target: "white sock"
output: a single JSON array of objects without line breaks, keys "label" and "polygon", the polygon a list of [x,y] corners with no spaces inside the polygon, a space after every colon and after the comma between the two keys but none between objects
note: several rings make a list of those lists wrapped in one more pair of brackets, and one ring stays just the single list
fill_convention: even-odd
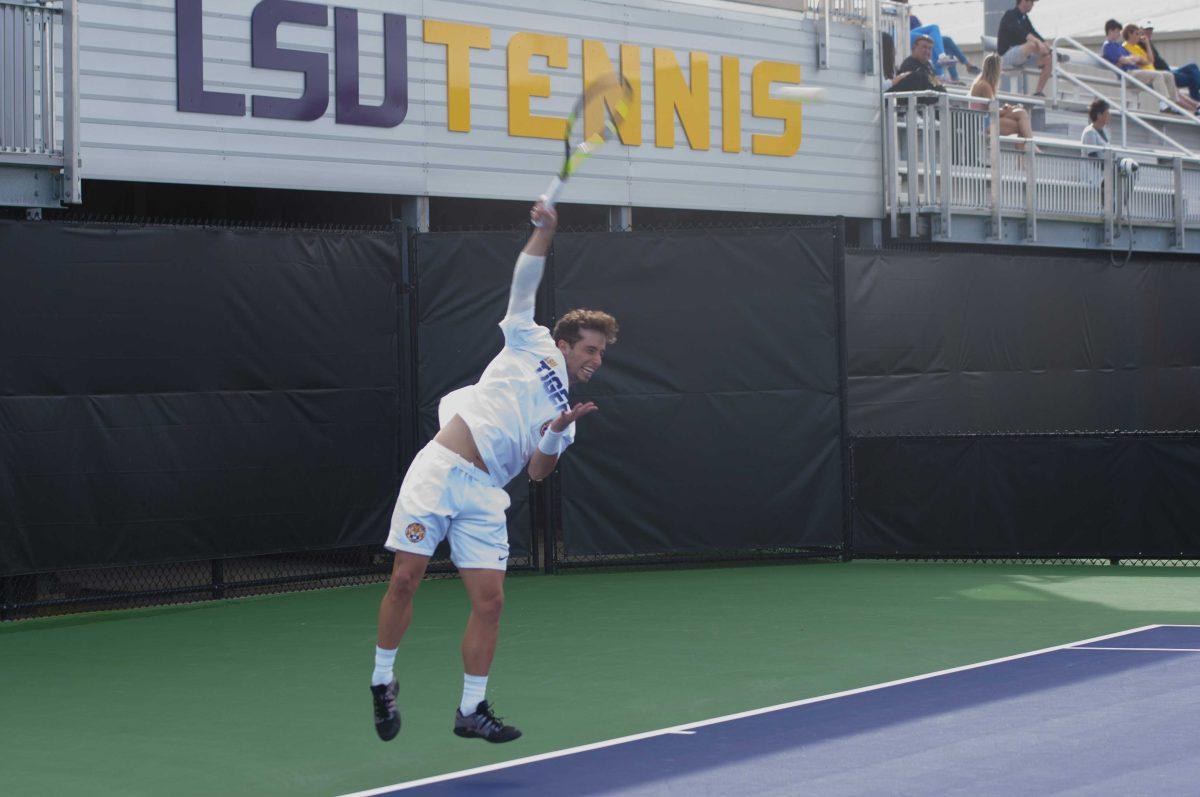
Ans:
[{"label": "white sock", "polygon": [[463,694],[460,706],[460,712],[465,716],[475,713],[477,707],[485,698],[488,676],[474,676],[464,673],[464,683]]},{"label": "white sock", "polygon": [[375,665],[371,681],[371,686],[391,684],[393,678],[393,667],[397,649],[388,650],[377,646],[375,654]]}]

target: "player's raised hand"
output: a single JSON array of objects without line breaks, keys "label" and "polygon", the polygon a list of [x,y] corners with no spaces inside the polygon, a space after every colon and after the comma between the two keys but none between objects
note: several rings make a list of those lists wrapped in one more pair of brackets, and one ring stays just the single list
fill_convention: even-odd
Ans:
[{"label": "player's raised hand", "polygon": [[552,233],[556,228],[558,219],[556,210],[552,207],[547,207],[546,203],[546,196],[541,196],[531,209],[531,221],[534,226]]},{"label": "player's raised hand", "polygon": [[572,423],[581,418],[598,410],[598,406],[593,402],[585,402],[574,405],[571,409],[560,414],[560,416],[552,422],[550,428],[556,432],[562,432]]}]

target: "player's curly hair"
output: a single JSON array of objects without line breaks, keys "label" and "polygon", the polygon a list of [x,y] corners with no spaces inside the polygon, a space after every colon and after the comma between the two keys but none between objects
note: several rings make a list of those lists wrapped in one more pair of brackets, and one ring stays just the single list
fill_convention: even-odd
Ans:
[{"label": "player's curly hair", "polygon": [[559,318],[553,329],[553,341],[565,340],[572,348],[582,337],[580,330],[587,329],[599,332],[605,336],[607,343],[611,345],[616,342],[619,329],[616,319],[611,315],[602,311],[580,308],[569,311]]}]

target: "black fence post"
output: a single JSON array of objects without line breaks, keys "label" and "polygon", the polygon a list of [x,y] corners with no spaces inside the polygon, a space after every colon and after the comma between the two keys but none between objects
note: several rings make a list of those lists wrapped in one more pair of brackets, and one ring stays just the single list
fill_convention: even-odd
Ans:
[{"label": "black fence post", "polygon": [[854,489],[855,470],[854,465],[855,442],[854,438],[844,431],[846,438],[845,450],[848,461],[846,469],[847,473],[847,488],[844,499],[846,503],[846,516],[844,520],[843,547],[840,559],[844,562],[852,561],[854,553],[853,525],[854,521],[854,504],[855,500]]},{"label": "black fence post", "polygon": [[210,563],[212,599],[217,600],[225,597],[225,583],[224,560],[220,559],[213,559]]},{"label": "black fence post", "polygon": [[530,512],[529,521],[529,547],[530,569],[536,572],[542,567],[540,536],[540,509],[537,502],[537,483],[531,480],[527,480],[527,487]]},{"label": "black fence post", "polygon": [[397,281],[398,347],[397,355],[398,385],[399,450],[398,475],[402,477],[407,464],[416,453],[416,442],[419,436],[417,345],[418,324],[416,246],[417,236],[412,228],[397,220],[394,224],[400,255],[400,270]]},{"label": "black fence post", "polygon": [[846,562],[852,559],[853,448],[848,427],[848,370],[845,274],[845,219],[839,216],[833,229],[833,236],[838,240],[834,278],[837,332],[838,386],[840,430],[840,443],[842,458],[842,508],[841,561]]},{"label": "black fence post", "polygon": [[537,569],[537,552],[540,547],[542,573],[554,574],[556,570],[554,544],[553,521],[549,508],[549,482],[544,480],[540,482],[530,482],[531,546],[533,553],[533,567]]},{"label": "black fence post", "polygon": [[539,499],[543,521],[542,526],[542,544],[544,551],[544,573],[551,576],[558,571],[558,553],[556,537],[557,516],[554,510],[555,498],[558,492],[554,487],[559,477],[557,469],[548,479],[538,485],[540,494]]}]

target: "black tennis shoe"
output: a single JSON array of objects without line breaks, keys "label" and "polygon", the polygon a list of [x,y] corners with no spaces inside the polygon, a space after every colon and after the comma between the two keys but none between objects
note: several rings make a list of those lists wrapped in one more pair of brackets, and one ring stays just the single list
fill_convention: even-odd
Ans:
[{"label": "black tennis shoe", "polygon": [[477,705],[475,713],[465,716],[457,709],[453,731],[457,736],[465,738],[481,738],[493,743],[502,743],[514,740],[522,736],[521,731],[514,727],[504,724],[502,718],[496,717],[487,701],[482,701]]},{"label": "black tennis shoe", "polygon": [[394,679],[389,685],[371,685],[374,705],[375,729],[382,741],[389,741],[397,735],[401,726],[401,719],[395,700],[398,690],[398,682]]}]

